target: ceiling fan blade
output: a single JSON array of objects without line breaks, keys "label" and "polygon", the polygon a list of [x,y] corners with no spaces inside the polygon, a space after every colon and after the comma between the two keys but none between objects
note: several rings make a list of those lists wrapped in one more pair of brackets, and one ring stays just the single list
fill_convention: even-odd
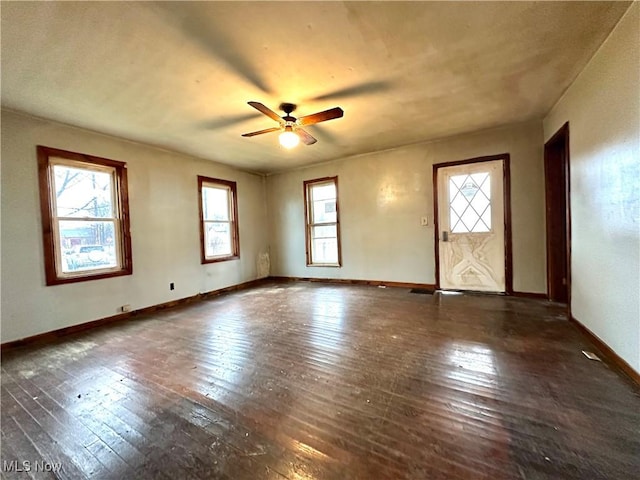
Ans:
[{"label": "ceiling fan blade", "polygon": [[282,117],[281,117],[276,113],[264,105],[258,102],[253,101],[249,101],[248,104],[269,117],[278,122],[282,122]]},{"label": "ceiling fan blade", "polygon": [[335,107],[328,110],[305,116],[298,118],[298,124],[303,126],[306,125],[310,125],[321,122],[333,119],[342,117],[344,113],[340,107]]},{"label": "ceiling fan blade", "polygon": [[296,128],[296,132],[299,136],[302,142],[307,145],[311,145],[317,142],[317,139],[316,139],[304,130],[300,128]]},{"label": "ceiling fan blade", "polygon": [[255,115],[251,112],[246,113],[238,115],[223,117],[214,118],[202,121],[196,124],[199,128],[210,130],[220,129],[232,126],[236,124],[244,122],[251,119],[255,119]]},{"label": "ceiling fan blade", "polygon": [[211,23],[223,21],[223,15],[210,16],[211,12],[194,2],[190,4],[166,2],[159,2],[152,8],[165,17],[165,22],[175,26],[185,38],[202,48],[202,52],[212,56],[214,60],[219,60],[225,63],[240,76],[265,93],[274,93],[263,77],[264,69],[259,69],[257,64],[250,59],[239,38],[225,30]]},{"label": "ceiling fan blade", "polygon": [[384,92],[392,87],[392,82],[388,80],[381,81],[373,81],[361,83],[323,94],[314,97],[307,100],[310,101],[324,101],[340,99],[358,95],[363,95],[380,92]]},{"label": "ceiling fan blade", "polygon": [[258,131],[242,134],[243,137],[250,137],[258,135],[272,132],[276,131],[281,130],[281,127],[273,127],[271,128],[270,128]]}]

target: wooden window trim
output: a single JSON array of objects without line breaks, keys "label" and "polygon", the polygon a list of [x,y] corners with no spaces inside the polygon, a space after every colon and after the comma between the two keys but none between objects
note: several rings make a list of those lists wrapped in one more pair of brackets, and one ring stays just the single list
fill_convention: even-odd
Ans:
[{"label": "wooden window trim", "polygon": [[[306,266],[311,267],[332,267],[337,268],[342,266],[341,243],[340,220],[339,193],[337,176],[325,177],[303,181],[304,206],[305,218],[305,244]],[[332,225],[335,222],[328,222],[312,224],[310,222],[311,215],[308,194],[309,196],[309,188],[316,184],[329,183],[334,182],[336,193],[336,226],[338,263],[312,263],[311,250],[312,246],[311,244],[312,240],[311,229],[313,226]]]},{"label": "wooden window trim", "polygon": [[[47,286],[88,281],[127,275],[131,275],[133,271],[130,225],[127,171],[126,163],[109,159],[38,145],[37,150],[39,186],[43,241],[45,276]],[[83,164],[109,167],[115,169],[115,196],[114,200],[117,204],[117,210],[119,222],[120,238],[118,238],[122,264],[120,269],[106,272],[102,271],[96,273],[88,272],[72,276],[59,276],[56,266],[57,256],[54,223],[56,216],[52,210],[54,203],[51,198],[53,183],[51,166],[51,157],[85,163]]]},{"label": "wooden window trim", "polygon": [[[198,193],[200,244],[201,264],[207,264],[240,259],[240,254],[238,210],[237,186],[236,182],[215,178],[198,175]],[[204,216],[202,193],[202,189],[205,184],[217,184],[229,188],[231,195],[231,210],[232,218],[230,222],[232,239],[231,238],[232,254],[213,258],[206,258],[205,239]]]}]

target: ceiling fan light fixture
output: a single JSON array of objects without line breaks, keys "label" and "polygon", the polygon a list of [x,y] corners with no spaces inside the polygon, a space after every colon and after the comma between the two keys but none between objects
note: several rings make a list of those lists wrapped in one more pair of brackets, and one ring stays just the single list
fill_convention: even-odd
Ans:
[{"label": "ceiling fan light fixture", "polygon": [[287,149],[291,149],[298,145],[300,141],[300,137],[294,132],[291,126],[287,125],[284,130],[279,136],[279,142],[281,146]]}]

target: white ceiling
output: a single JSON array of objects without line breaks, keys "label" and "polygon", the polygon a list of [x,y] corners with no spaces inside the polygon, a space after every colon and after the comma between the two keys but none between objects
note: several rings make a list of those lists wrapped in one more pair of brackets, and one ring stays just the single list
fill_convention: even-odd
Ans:
[{"label": "white ceiling", "polygon": [[[542,117],[574,79],[628,7],[629,2],[275,2],[1,2],[2,103],[3,107],[261,172],[269,172]],[[259,101],[275,110],[282,101],[298,104],[298,117],[336,106],[344,108],[345,117],[306,128],[319,143],[286,151],[279,147],[275,133],[245,139],[240,134],[278,125],[246,104],[250,100]]]}]

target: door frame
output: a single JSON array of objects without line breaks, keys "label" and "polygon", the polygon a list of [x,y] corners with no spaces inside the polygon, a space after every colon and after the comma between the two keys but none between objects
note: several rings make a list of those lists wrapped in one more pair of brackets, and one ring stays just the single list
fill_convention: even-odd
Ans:
[{"label": "door frame", "polygon": [[[554,268],[551,262],[551,257],[550,252],[553,247],[552,242],[552,223],[548,211],[553,200],[553,195],[564,194],[565,208],[564,214],[565,232],[565,243],[564,248],[566,275],[566,284],[567,308],[570,313],[571,307],[571,215],[570,192],[570,167],[569,122],[566,122],[563,126],[558,129],[548,141],[544,145],[544,165],[545,187],[545,217],[547,280],[547,298],[551,301],[552,286],[557,279],[557,275],[554,276]],[[550,173],[549,162],[553,161],[551,152],[558,142],[564,142],[564,151],[561,160],[565,176],[564,183],[564,192],[551,192],[549,178]]]},{"label": "door frame", "polygon": [[435,253],[435,285],[436,289],[440,289],[440,279],[439,224],[438,193],[438,171],[440,168],[501,160],[503,161],[503,188],[504,220],[505,290],[505,295],[513,295],[512,232],[511,233],[510,170],[510,153],[504,153],[502,154],[470,158],[463,160],[439,163],[433,165],[433,184],[434,206],[434,231]]}]

